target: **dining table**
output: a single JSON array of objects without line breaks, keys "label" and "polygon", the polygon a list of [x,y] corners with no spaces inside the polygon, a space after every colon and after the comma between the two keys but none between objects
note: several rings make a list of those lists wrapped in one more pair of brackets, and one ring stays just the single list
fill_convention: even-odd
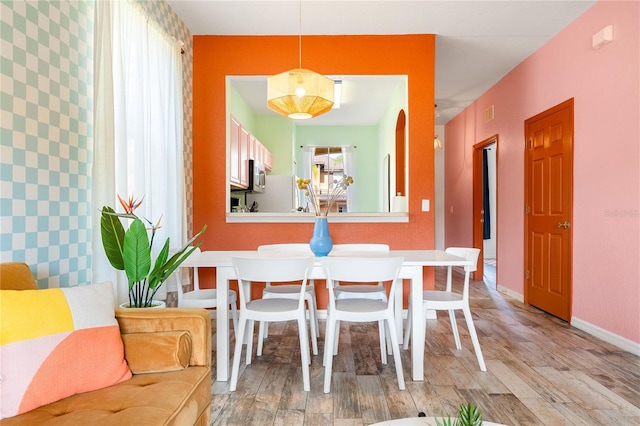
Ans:
[{"label": "dining table", "polygon": [[[230,352],[228,295],[229,282],[237,279],[232,262],[232,257],[271,257],[312,256],[311,252],[268,251],[246,250],[233,251],[223,250],[211,250],[193,254],[181,264],[181,268],[215,268],[217,295],[218,300],[216,318],[216,381],[228,381],[230,376]],[[471,266],[472,262],[464,258],[439,250],[421,250],[391,250],[385,253],[375,252],[332,252],[328,256],[363,257],[402,257],[403,261],[399,276],[403,279],[410,280],[410,303],[414,306],[422,306],[423,278],[423,268],[441,266],[449,268]],[[414,381],[422,381],[424,374],[425,319],[422,309],[412,309],[411,350],[411,376]],[[402,318],[403,286],[399,284],[396,288],[394,312],[395,310],[397,334],[402,344]],[[326,275],[321,265],[320,257],[316,259],[310,279],[325,279]]]}]

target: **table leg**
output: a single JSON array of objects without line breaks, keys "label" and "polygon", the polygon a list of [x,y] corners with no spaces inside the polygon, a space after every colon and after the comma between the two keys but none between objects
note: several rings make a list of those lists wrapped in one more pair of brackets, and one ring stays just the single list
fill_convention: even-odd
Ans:
[{"label": "table leg", "polygon": [[408,276],[404,276],[411,279],[410,303],[413,305],[412,314],[412,325],[410,341],[411,343],[411,372],[413,381],[423,381],[424,377],[424,370],[423,366],[424,358],[424,334],[425,320],[423,317],[422,300],[423,286],[422,266],[414,266],[410,267],[403,267],[403,271],[407,271]]},{"label": "table leg", "polygon": [[218,303],[217,309],[216,332],[217,357],[216,364],[216,377],[217,381],[228,381],[230,368],[229,361],[230,354],[229,333],[229,303],[228,299],[229,281],[236,278],[235,273],[232,267],[218,267],[216,271],[216,283]]}]

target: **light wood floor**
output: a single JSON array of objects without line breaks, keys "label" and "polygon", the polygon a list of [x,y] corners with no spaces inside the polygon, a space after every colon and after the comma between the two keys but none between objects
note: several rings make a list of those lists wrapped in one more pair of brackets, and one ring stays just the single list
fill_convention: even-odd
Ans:
[{"label": "light wood floor", "polygon": [[[479,281],[472,281],[471,306],[487,368],[484,373],[479,370],[463,318],[459,315],[459,326],[463,349],[456,351],[447,314],[427,322],[424,382],[411,381],[409,351],[401,351],[407,390],[399,391],[392,357],[384,367],[380,362],[377,326],[373,324],[341,324],[340,354],[334,360],[332,390],[331,394],[323,394],[322,338],[319,342],[320,355],[312,358],[310,392],[303,392],[296,323],[272,324],[262,357],[254,359],[250,367],[245,367],[243,358],[237,390],[229,393],[228,382],[213,382],[212,425],[366,425],[386,420],[416,416],[420,411],[429,416],[455,416],[459,403],[474,402],[480,407],[484,420],[511,425],[640,425],[640,362],[638,357],[603,342],[543,312],[508,298]],[[436,268],[436,288],[442,288],[446,269]],[[455,276],[454,286],[461,287],[462,274]],[[324,337],[324,321],[321,321],[321,337]]]}]

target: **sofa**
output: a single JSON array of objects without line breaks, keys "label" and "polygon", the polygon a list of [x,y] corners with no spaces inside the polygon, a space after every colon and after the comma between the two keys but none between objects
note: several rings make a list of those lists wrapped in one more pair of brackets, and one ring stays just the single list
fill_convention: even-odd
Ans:
[{"label": "sofa", "polygon": [[[0,420],[1,426],[58,424],[73,425],[209,425],[211,414],[211,326],[208,310],[192,308],[162,308],[124,309],[114,308],[115,316],[124,348],[124,358],[130,374],[117,384],[83,393],[78,393],[19,414]],[[5,292],[4,290],[37,290],[37,285],[27,265],[19,262],[0,263],[0,289],[7,302],[9,293],[23,296],[26,292]],[[95,340],[93,346],[99,346]],[[3,359],[5,365],[9,360]]]}]

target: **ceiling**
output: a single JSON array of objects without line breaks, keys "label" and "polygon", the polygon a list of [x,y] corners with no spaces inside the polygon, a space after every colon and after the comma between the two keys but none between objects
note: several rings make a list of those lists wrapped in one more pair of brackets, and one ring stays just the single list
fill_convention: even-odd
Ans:
[{"label": "ceiling", "polygon": [[[299,35],[351,35],[374,34],[436,34],[436,63],[435,78],[436,124],[445,124],[521,62],[594,4],[597,0],[540,0],[536,1],[430,0],[415,1],[393,0],[380,1],[357,0],[348,1],[332,0],[262,0],[251,1],[211,0],[167,0],[170,5],[194,35]],[[244,99],[266,110],[266,82],[264,92],[252,100]],[[372,114],[382,114],[371,105],[385,105],[357,96]],[[368,89],[362,91],[378,97],[387,96]],[[239,92],[262,93],[239,87]],[[363,112],[363,106],[351,109]],[[313,120],[317,126],[322,116]]]}]

